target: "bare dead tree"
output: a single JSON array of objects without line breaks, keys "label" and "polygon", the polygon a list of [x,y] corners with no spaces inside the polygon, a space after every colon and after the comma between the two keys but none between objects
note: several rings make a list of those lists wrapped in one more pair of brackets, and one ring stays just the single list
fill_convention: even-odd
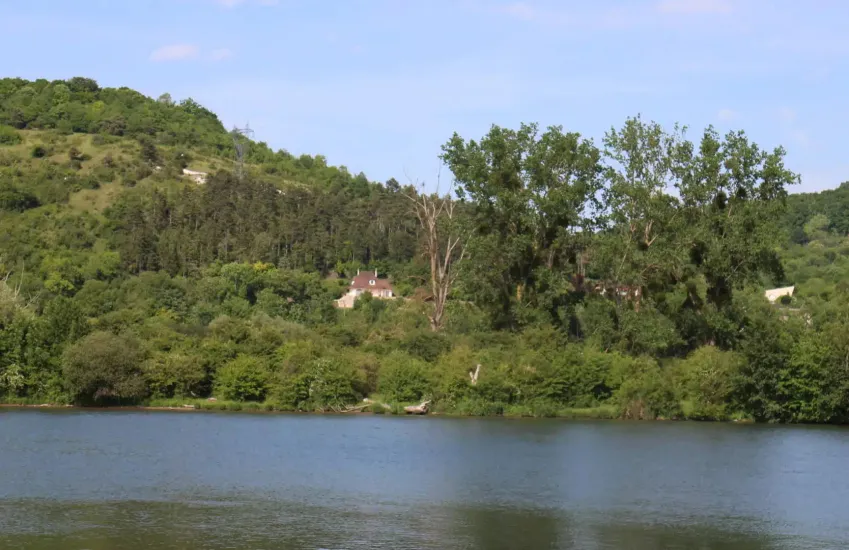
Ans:
[{"label": "bare dead tree", "polygon": [[447,300],[458,274],[457,265],[465,258],[467,240],[464,233],[458,226],[455,211],[456,203],[447,196],[439,197],[438,192],[431,195],[423,193],[405,195],[414,204],[414,212],[424,233],[424,254],[430,261],[430,279],[433,309],[430,319],[430,326],[433,331],[439,331],[443,325],[445,308]]}]

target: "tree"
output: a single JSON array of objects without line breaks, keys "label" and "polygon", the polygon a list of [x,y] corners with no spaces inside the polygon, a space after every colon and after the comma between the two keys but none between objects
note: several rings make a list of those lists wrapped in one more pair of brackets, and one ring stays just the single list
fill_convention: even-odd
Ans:
[{"label": "tree", "polygon": [[557,319],[559,311],[568,301],[576,275],[583,275],[589,234],[595,224],[595,214],[598,208],[597,195],[602,185],[600,153],[593,143],[576,133],[564,133],[561,126],[552,126],[540,134],[537,124],[522,124],[517,131],[494,126],[480,141],[462,139],[457,133],[443,146],[442,158],[455,176],[458,198],[470,201],[475,230],[470,252],[478,274],[475,284],[478,301],[495,305],[504,324],[513,325],[516,321],[516,310],[541,306]]},{"label": "tree", "polygon": [[100,89],[98,83],[93,79],[82,77],[73,77],[66,82],[70,90],[75,93],[97,93]]},{"label": "tree", "polygon": [[429,262],[430,272],[430,283],[433,309],[430,318],[430,326],[432,331],[438,331],[443,327],[445,308],[448,298],[458,274],[457,265],[465,259],[466,236],[455,215],[456,203],[446,196],[441,197],[436,194],[428,195],[423,192],[418,194],[408,194],[407,197],[413,204],[415,215],[423,231],[424,253]]},{"label": "tree", "polygon": [[657,123],[646,123],[637,117],[627,120],[622,129],[609,131],[604,137],[605,155],[609,163],[606,169],[607,186],[604,191],[605,211],[603,237],[598,259],[603,263],[602,271],[616,289],[623,285],[639,291],[634,298],[638,309],[646,287],[677,273],[686,259],[686,246],[681,232],[687,223],[676,199],[667,193],[673,182],[673,164],[675,152],[682,144],[682,131],[676,127],[674,132],[668,133]]},{"label": "tree", "polygon": [[829,218],[823,214],[815,214],[804,226],[804,234],[811,240],[816,240],[821,238],[827,234],[830,224]]},{"label": "tree", "polygon": [[140,140],[141,146],[141,156],[143,160],[151,164],[156,164],[159,160],[159,153],[158,149],[154,143],[149,139],[145,138],[145,139]]},{"label": "tree", "polygon": [[69,348],[63,356],[63,373],[67,388],[76,403],[99,404],[135,402],[145,396],[147,391],[141,368],[143,353],[138,341],[131,336],[117,335],[107,332],[99,331],[90,334]]},{"label": "tree", "polygon": [[242,401],[262,400],[268,388],[268,373],[261,361],[254,357],[248,356],[241,356],[225,364],[216,374],[215,390],[217,394],[226,399]]}]

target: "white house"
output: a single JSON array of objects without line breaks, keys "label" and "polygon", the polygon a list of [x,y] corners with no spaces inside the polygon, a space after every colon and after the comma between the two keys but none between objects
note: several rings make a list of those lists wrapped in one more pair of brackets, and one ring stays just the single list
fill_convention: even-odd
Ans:
[{"label": "white house", "polygon": [[378,271],[365,271],[361,272],[358,270],[357,276],[351,281],[346,294],[339,299],[335,301],[337,307],[344,308],[352,308],[356,299],[361,295],[366,292],[370,293],[373,297],[381,299],[390,299],[394,297],[393,289],[388,280],[378,278]]}]

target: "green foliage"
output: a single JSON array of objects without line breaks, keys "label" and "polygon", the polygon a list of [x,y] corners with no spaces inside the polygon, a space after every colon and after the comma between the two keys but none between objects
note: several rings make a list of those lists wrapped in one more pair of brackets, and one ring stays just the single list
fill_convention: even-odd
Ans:
[{"label": "green foliage", "polygon": [[12,145],[16,145],[22,142],[22,139],[20,133],[12,127],[4,125],[0,125],[0,146],[6,145],[7,146]]},{"label": "green foliage", "polygon": [[733,411],[733,394],[738,383],[738,379],[743,368],[744,358],[734,352],[721,350],[715,347],[704,347],[697,350],[680,364],[681,390],[691,407],[688,416],[699,419],[727,419]]},{"label": "green foliage", "polygon": [[209,381],[209,376],[198,356],[177,351],[157,352],[145,362],[143,368],[147,385],[154,396],[159,397],[187,397],[200,395],[208,391]]},{"label": "green foliage", "polygon": [[409,402],[420,401],[430,389],[431,385],[428,379],[428,368],[424,362],[401,352],[393,352],[381,361],[379,389],[380,393],[392,401]]},{"label": "green foliage", "polygon": [[143,353],[137,340],[130,336],[117,335],[101,331],[90,334],[69,348],[63,356],[63,376],[69,392],[75,402],[100,404],[136,402],[145,396],[147,392],[141,369]]},{"label": "green foliage", "polygon": [[450,342],[444,335],[430,331],[418,330],[407,335],[401,343],[401,347],[408,353],[429,362],[433,362],[442,354],[450,349]]},{"label": "green foliage", "polygon": [[622,360],[615,363],[613,372],[614,384],[619,386],[615,398],[625,418],[642,419],[653,419],[658,417],[675,418],[682,414],[680,401],[674,393],[673,385],[669,379],[669,374],[665,371],[651,358],[639,358]]},{"label": "green foliage", "polygon": [[337,360],[326,358],[312,360],[298,375],[285,377],[278,385],[275,400],[285,408],[297,410],[322,411],[340,411],[347,405],[355,404],[363,397],[357,388],[359,382],[353,369]]},{"label": "green foliage", "polygon": [[22,211],[38,207],[40,204],[38,198],[30,192],[11,185],[0,183],[0,210],[15,211],[22,212]]},{"label": "green foliage", "polygon": [[216,371],[214,392],[225,399],[240,401],[259,401],[263,400],[268,389],[269,375],[264,363],[258,358],[249,356],[241,356],[227,363]]},{"label": "green foliage", "polygon": [[[849,422],[849,240],[849,184],[821,194],[786,195],[798,177],[784,167],[784,150],[763,151],[739,131],[721,136],[708,127],[694,143],[679,126],[669,130],[636,117],[607,132],[599,146],[575,133],[528,124],[513,130],[493,126],[480,141],[453,136],[442,149],[456,179],[453,225],[467,252],[448,297],[440,332],[432,331],[428,318],[433,300],[425,236],[410,208],[416,190],[391,180],[383,186],[316,156],[295,156],[253,142],[242,179],[232,175],[233,140],[215,115],[191,99],[149,98],[128,89],[100,88],[94,80],[78,77],[65,81],[0,80],[0,192],[0,391],[6,400],[39,399],[95,404],[186,401],[202,408],[342,411],[378,390],[396,414],[404,403],[428,399],[439,412],[481,415],[718,419],[739,418],[786,422]],[[382,300],[363,294],[349,311],[333,306],[360,268],[388,275],[400,300]],[[795,285],[794,296],[769,305],[763,297],[764,288]],[[184,167],[210,174],[202,186],[182,176]]]}]

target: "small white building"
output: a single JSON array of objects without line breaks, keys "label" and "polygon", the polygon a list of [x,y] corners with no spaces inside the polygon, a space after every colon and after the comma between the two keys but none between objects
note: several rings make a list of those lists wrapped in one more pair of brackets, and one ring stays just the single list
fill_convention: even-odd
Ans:
[{"label": "small white building", "polygon": [[357,276],[351,281],[346,294],[334,302],[338,308],[352,308],[357,298],[361,295],[366,292],[370,293],[374,298],[385,299],[390,299],[394,297],[392,286],[387,279],[379,279],[377,271],[365,271],[361,272],[358,270]]},{"label": "small white building", "polygon": [[793,286],[771,289],[765,291],[765,296],[770,303],[776,303],[781,297],[786,296],[792,297],[795,289],[795,285]]}]

